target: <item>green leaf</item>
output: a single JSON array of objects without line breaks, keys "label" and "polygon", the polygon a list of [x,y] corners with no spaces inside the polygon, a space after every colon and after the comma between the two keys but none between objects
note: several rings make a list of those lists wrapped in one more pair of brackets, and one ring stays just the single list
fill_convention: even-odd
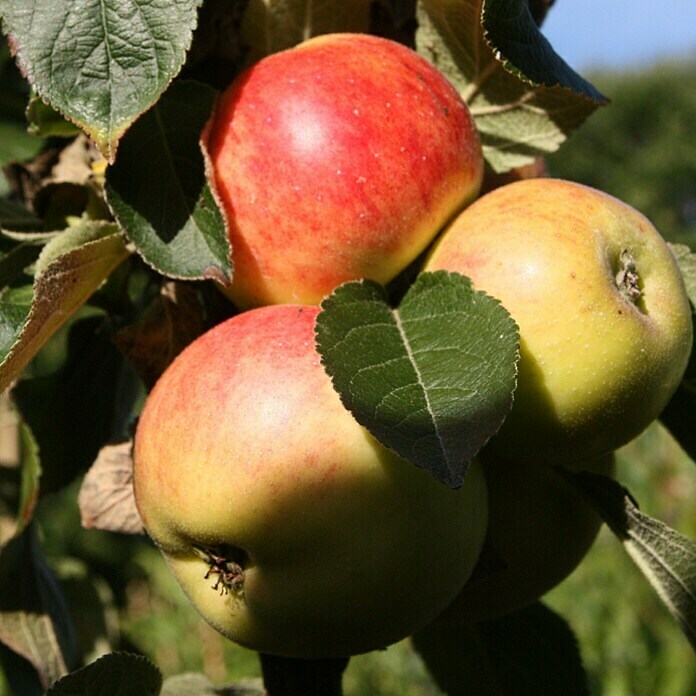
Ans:
[{"label": "green leaf", "polygon": [[353,0],[349,2],[342,0],[323,0],[319,2],[307,2],[307,0],[250,0],[243,19],[242,30],[246,44],[250,46],[249,62],[254,62],[265,56],[291,47],[314,36],[337,32],[368,32],[370,22],[370,0]]},{"label": "green leaf", "polygon": [[696,542],[685,537],[661,522],[641,513],[629,492],[620,484],[611,478],[585,472],[576,473],[558,470],[566,479],[580,489],[624,546],[630,556],[643,573],[676,620],[692,645],[696,649]]},{"label": "green leaf", "polygon": [[38,261],[43,271],[35,277],[33,288],[6,289],[0,296],[0,391],[6,388],[20,373],[41,347],[74,312],[84,303],[118,264],[129,255],[116,225],[103,222],[84,222],[63,232],[45,246]]},{"label": "green leaf", "polygon": [[157,667],[144,656],[121,652],[106,654],[94,662],[62,678],[47,691],[47,696],[79,696],[88,694],[92,696],[157,696],[162,690],[162,676]]},{"label": "green leaf", "polygon": [[177,0],[163,3],[157,0],[104,0],[97,2],[82,0],[27,0],[19,3],[12,0],[0,0],[0,8],[5,32],[9,34],[21,68],[40,97],[90,135],[107,159],[113,162],[118,141],[134,120],[154,103],[183,65],[202,0]]},{"label": "green leaf", "polygon": [[585,674],[575,637],[566,622],[559,616],[539,602],[508,616],[475,624],[451,623],[436,621],[413,636],[413,642],[440,689],[449,696],[472,694],[479,696],[537,696],[561,694],[565,696],[585,696],[589,693]]},{"label": "green leaf", "polygon": [[325,368],[341,398],[354,417],[383,444],[410,461],[427,470],[450,487],[462,486],[471,459],[498,429],[511,408],[518,353],[518,334],[516,325],[498,301],[481,292],[474,291],[468,277],[441,271],[421,274],[395,311],[388,306],[384,288],[370,281],[345,283],[324,301],[316,324],[317,344]]},{"label": "green leaf", "polygon": [[108,169],[106,180],[107,199],[118,220],[145,260],[162,274],[179,279],[193,279],[214,278],[226,284],[232,276],[231,256],[224,220],[206,180],[204,159],[200,143],[201,132],[210,115],[215,99],[215,91],[204,85],[192,82],[180,82],[174,84],[161,99],[131,130],[123,140],[117,163]]},{"label": "green leaf", "polygon": [[564,63],[537,28],[525,0],[419,0],[416,42],[418,51],[435,64],[453,83],[469,106],[481,136],[485,158],[494,171],[501,172],[530,163],[538,156],[555,151],[578,126],[599,106],[607,102],[602,94]]},{"label": "green leaf", "polygon": [[601,101],[605,98],[596,88],[570,68],[556,53],[538,28],[530,13],[527,0],[484,0],[482,20],[488,41],[499,52],[503,63],[509,71],[532,83],[550,86],[560,85],[579,95],[583,95],[595,101]]},{"label": "green leaf", "polygon": [[24,531],[9,542],[0,552],[0,641],[31,664],[37,672],[44,688],[63,675],[76,663],[77,651],[73,629],[67,606],[53,575],[43,559],[33,527],[29,526]]}]

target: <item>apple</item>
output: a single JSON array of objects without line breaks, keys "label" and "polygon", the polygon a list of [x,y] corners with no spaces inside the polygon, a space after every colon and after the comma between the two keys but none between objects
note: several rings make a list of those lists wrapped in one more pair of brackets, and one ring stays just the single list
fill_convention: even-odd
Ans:
[{"label": "apple", "polygon": [[[561,477],[553,468],[541,463],[512,462],[492,457],[484,451],[481,457],[488,494],[488,524],[484,556],[489,555],[491,568],[487,571],[481,568],[437,621],[448,623],[471,623],[506,615],[533,603],[569,576],[589,551],[602,525],[602,521],[579,492]],[[609,453],[568,468],[609,476],[613,476],[615,469],[614,454]]]},{"label": "apple", "polygon": [[314,326],[318,307],[279,305],[250,310],[223,322],[190,344],[166,370],[147,399],[137,427],[134,445],[134,483],[137,505],[145,525],[183,589],[206,620],[229,639],[263,653],[302,658],[340,657],[380,648],[405,637],[434,618],[454,599],[475,566],[485,536],[487,501],[484,477],[475,461],[463,486],[455,491],[379,444],[350,414],[335,391],[315,349]]},{"label": "apple", "polygon": [[498,298],[519,325],[521,344],[518,381],[512,410],[490,446],[496,453],[513,461],[574,462],[616,449],[634,438],[659,415],[679,384],[687,364],[692,341],[692,319],[682,278],[669,248],[650,222],[635,209],[604,193],[576,183],[548,178],[518,181],[485,194],[451,223],[426,260],[424,270],[446,269],[470,276],[475,287]]},{"label": "apple", "polygon": [[221,96],[216,112],[204,135],[215,187],[227,220],[234,264],[234,281],[226,293],[242,308],[284,303],[316,304],[344,281],[367,278],[386,284],[415,259],[452,217],[478,194],[484,168],[479,138],[468,108],[444,76],[414,51],[393,41],[363,34],[332,34],[311,39],[293,48],[266,57],[241,74]]}]

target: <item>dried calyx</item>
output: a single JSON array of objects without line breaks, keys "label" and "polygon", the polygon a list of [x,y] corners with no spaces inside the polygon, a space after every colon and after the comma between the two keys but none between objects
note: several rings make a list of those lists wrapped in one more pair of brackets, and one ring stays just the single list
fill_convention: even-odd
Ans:
[{"label": "dried calyx", "polygon": [[624,248],[621,252],[619,259],[619,269],[615,277],[615,281],[619,291],[625,299],[635,305],[639,306],[643,293],[640,284],[640,280],[635,261],[628,249]]},{"label": "dried calyx", "polygon": [[230,592],[237,594],[243,593],[244,585],[244,569],[241,563],[232,557],[240,554],[227,553],[225,550],[218,548],[193,546],[194,553],[210,567],[203,577],[206,579],[214,577],[216,582],[210,587],[224,595]]}]

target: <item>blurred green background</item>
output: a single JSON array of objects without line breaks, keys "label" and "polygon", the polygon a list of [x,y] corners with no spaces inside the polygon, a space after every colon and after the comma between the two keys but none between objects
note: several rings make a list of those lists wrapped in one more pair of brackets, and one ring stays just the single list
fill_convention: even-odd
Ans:
[{"label": "blurred green background", "polygon": [[[259,674],[256,656],[225,641],[202,621],[171,578],[157,550],[145,539],[81,530],[76,502],[78,482],[43,499],[38,512],[44,548],[78,611],[74,614],[89,649],[96,655],[111,648],[140,651],[155,661],[165,675],[202,670],[217,684]],[[596,186],[629,202],[649,216],[667,238],[696,245],[696,150],[693,133],[696,116],[696,63],[672,63],[638,74],[598,74],[590,77],[614,102],[595,116],[547,163],[551,174]],[[566,618],[576,633],[589,677],[592,696],[693,696],[696,692],[696,660],[686,639],[615,538],[605,529],[582,566],[565,582],[546,597],[548,604]],[[618,478],[633,493],[644,511],[692,538],[696,538],[696,475],[694,464],[657,424],[618,454]],[[387,650],[353,658],[345,677],[346,696],[432,696],[439,693],[425,672],[422,664],[406,641]],[[0,674],[0,696],[8,693]]]}]

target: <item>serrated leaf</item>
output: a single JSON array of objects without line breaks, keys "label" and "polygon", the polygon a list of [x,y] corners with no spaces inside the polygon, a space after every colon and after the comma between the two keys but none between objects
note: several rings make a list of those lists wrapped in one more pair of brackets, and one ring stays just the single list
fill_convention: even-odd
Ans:
[{"label": "serrated leaf", "polygon": [[62,678],[47,691],[47,696],[82,696],[86,694],[90,696],[157,696],[162,690],[162,676],[157,667],[144,656],[122,652],[106,654],[94,662]]},{"label": "serrated leaf", "polygon": [[667,608],[677,621],[691,644],[696,648],[696,542],[682,535],[661,522],[641,512],[629,492],[620,484],[611,478],[585,472],[575,473],[559,470],[564,477],[581,491],[621,542],[630,556],[643,573]]},{"label": "serrated leaf", "polygon": [[214,278],[224,283],[232,277],[231,255],[224,220],[206,180],[204,158],[200,143],[201,132],[210,116],[216,93],[212,88],[193,82],[180,82],[173,85],[156,105],[131,129],[122,142],[118,162],[107,170],[106,197],[119,222],[144,259],[162,274],[179,279],[193,279]]},{"label": "serrated leaf", "polygon": [[86,222],[67,230],[47,244],[42,251],[41,273],[36,276],[33,288],[6,289],[0,296],[0,391],[4,390],[19,374],[46,341],[91,295],[109,274],[128,254],[122,235],[115,225],[102,222]]},{"label": "serrated leaf", "polygon": [[134,120],[155,102],[183,65],[202,0],[176,0],[164,3],[157,0],[64,0],[58,3],[53,0],[29,0],[19,3],[9,0],[0,0],[4,31],[8,33],[20,66],[39,95],[67,118],[81,127],[94,141],[107,159],[114,161],[118,141]]},{"label": "serrated leaf", "polygon": [[0,552],[0,641],[31,664],[37,672],[44,688],[67,672],[77,658],[75,639],[68,610],[54,577],[42,557],[33,528],[29,526],[19,535],[10,541]]},{"label": "serrated leaf", "polygon": [[472,694],[479,696],[539,696],[543,694],[561,694],[565,696],[585,696],[589,693],[585,674],[575,637],[567,623],[559,616],[539,602],[508,616],[475,624],[435,622],[413,636],[413,643],[440,688],[449,696]]},{"label": "serrated leaf", "polygon": [[435,64],[453,83],[469,106],[481,136],[485,158],[494,171],[501,172],[533,162],[537,156],[552,152],[599,106],[607,102],[602,94],[577,74],[557,55],[538,29],[529,11],[526,0],[419,0],[416,42],[418,51]]},{"label": "serrated leaf", "polygon": [[345,283],[324,300],[316,325],[317,345],[323,363],[346,407],[380,442],[451,487],[462,486],[470,460],[500,427],[511,407],[518,354],[518,334],[516,325],[498,301],[473,289],[469,279],[458,274],[442,271],[420,274],[396,311],[389,307],[383,287],[370,281]]},{"label": "serrated leaf", "polygon": [[250,49],[248,58],[250,63],[256,61],[265,56],[291,47],[314,36],[337,32],[368,32],[370,17],[370,0],[353,0],[349,2],[342,0],[319,0],[312,2],[305,0],[249,0],[242,23],[242,35]]}]

